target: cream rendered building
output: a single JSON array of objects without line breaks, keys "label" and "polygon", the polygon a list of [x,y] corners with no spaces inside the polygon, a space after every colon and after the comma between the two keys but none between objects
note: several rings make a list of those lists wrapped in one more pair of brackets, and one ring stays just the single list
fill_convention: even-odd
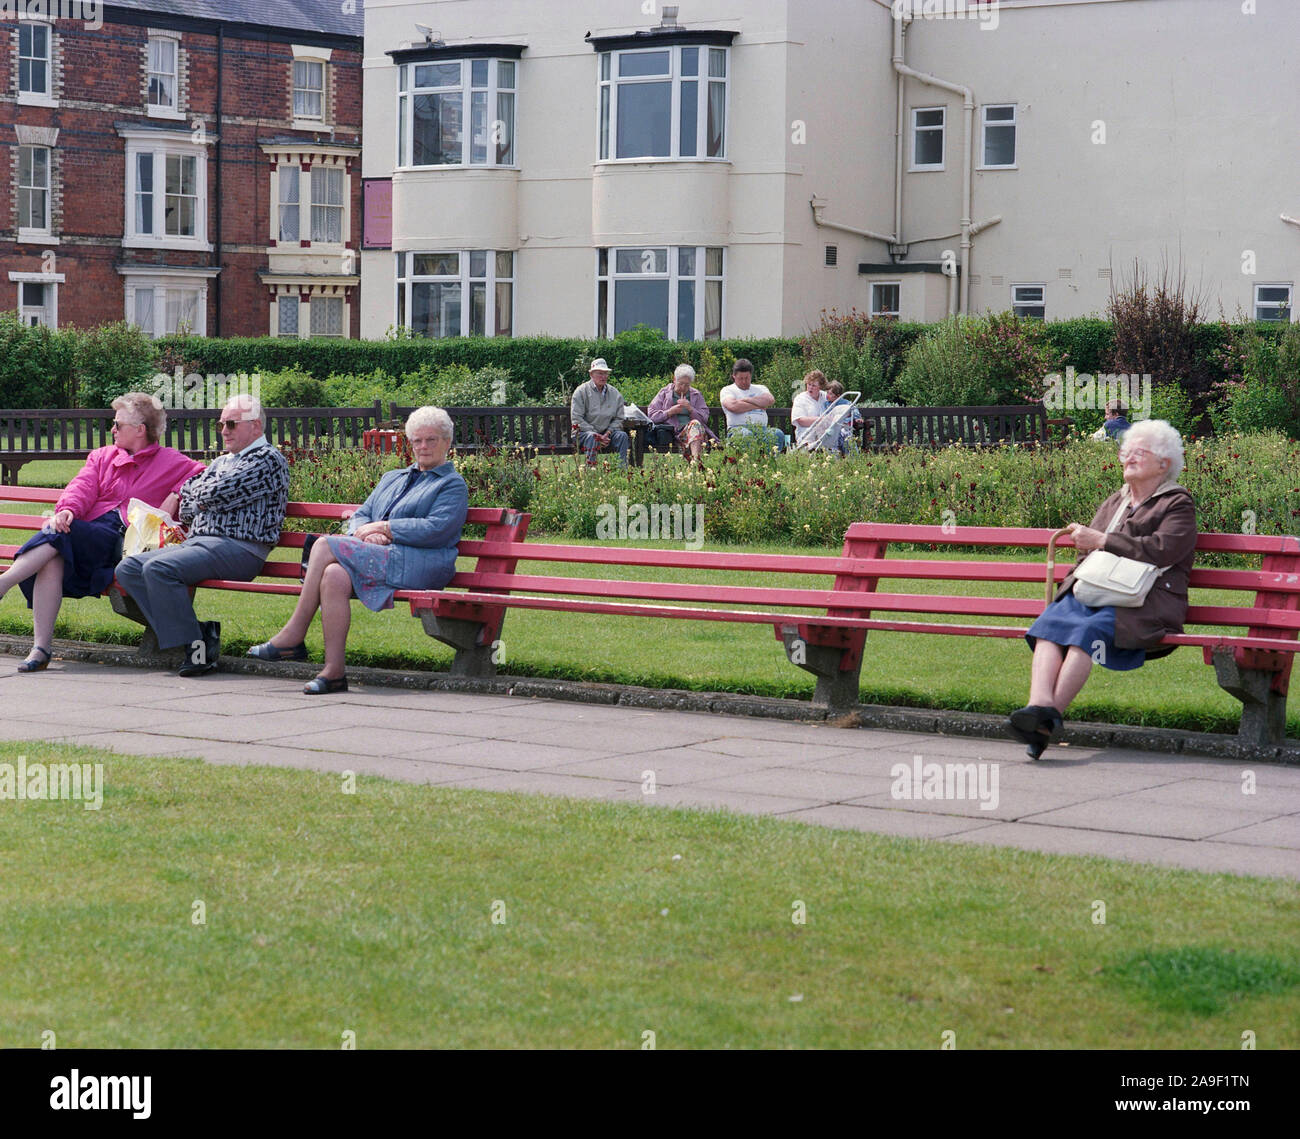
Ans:
[{"label": "cream rendered building", "polygon": [[1103,311],[1112,282],[1134,264],[1179,266],[1209,300],[1210,315],[1291,316],[1300,263],[1300,0],[896,0],[766,0],[688,0],[675,12],[650,0],[366,0],[363,174],[376,194],[361,261],[363,337],[403,324],[422,335],[493,334],[594,336],[645,321],[678,338],[801,335],[829,308],[898,313],[904,320],[935,320],[950,311],[1018,310],[1055,319]]}]

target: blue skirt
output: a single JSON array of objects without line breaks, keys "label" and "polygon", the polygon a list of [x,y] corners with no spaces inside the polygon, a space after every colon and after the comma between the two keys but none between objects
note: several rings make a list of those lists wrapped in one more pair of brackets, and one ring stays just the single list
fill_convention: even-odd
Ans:
[{"label": "blue skirt", "polygon": [[1113,606],[1092,608],[1078,602],[1072,591],[1049,605],[1026,632],[1025,638],[1032,649],[1039,638],[1063,646],[1078,646],[1091,655],[1096,662],[1111,670],[1126,671],[1141,667],[1146,658],[1146,649],[1121,649],[1115,646],[1115,611]]},{"label": "blue skirt", "polygon": [[377,611],[393,607],[394,587],[387,585],[387,569],[392,546],[368,542],[348,536],[327,536],[326,540],[336,560],[347,571],[352,582],[354,595],[370,610]]},{"label": "blue skirt", "polygon": [[[115,568],[122,556],[124,528],[118,510],[113,510],[92,521],[72,520],[68,534],[42,530],[25,543],[14,557],[42,545],[53,545],[63,559],[63,595],[66,599],[101,595],[113,581]],[[35,579],[34,575],[21,582],[19,586],[31,609]]]}]

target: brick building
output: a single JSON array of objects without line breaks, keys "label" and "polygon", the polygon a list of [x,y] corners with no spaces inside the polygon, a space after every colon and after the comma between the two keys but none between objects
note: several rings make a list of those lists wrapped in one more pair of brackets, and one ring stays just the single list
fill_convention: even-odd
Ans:
[{"label": "brick building", "polygon": [[358,3],[322,0],[120,0],[112,5],[46,0],[47,19],[12,18],[37,6],[0,8],[0,309],[17,310],[27,322],[83,327],[125,318],[155,335],[181,330],[210,335],[355,336],[359,330],[357,253],[360,232],[361,18]]}]

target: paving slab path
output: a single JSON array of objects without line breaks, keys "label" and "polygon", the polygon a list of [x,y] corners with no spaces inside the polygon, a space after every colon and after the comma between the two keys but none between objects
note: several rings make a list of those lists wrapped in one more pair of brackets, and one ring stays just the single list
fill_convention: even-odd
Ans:
[{"label": "paving slab path", "polygon": [[[0,657],[0,740],[47,739],[143,755],[191,756],[219,764],[287,766],[329,772],[346,770],[441,786],[538,793],[663,807],[718,808],[837,828],[1066,854],[1092,855],[1206,871],[1300,879],[1300,767],[1083,746],[1051,748],[1046,759],[1034,763],[1014,741],[792,722],[756,717],[457,692],[420,691],[355,682],[346,695],[307,697],[300,678],[221,672],[198,678],[57,658],[44,674],[19,675],[13,657]],[[0,744],[0,762],[13,762],[12,749]]]}]

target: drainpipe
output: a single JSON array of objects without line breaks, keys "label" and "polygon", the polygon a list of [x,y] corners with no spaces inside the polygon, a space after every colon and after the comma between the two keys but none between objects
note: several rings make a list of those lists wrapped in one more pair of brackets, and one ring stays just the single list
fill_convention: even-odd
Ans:
[{"label": "drainpipe", "polygon": [[[962,96],[965,128],[960,240],[961,256],[960,296],[958,311],[967,312],[969,303],[970,256],[972,231],[971,218],[973,147],[973,130],[974,98],[971,88],[947,81],[907,66],[903,61],[904,25],[911,20],[895,19],[893,56],[892,63],[901,83],[902,77],[907,76],[924,83]],[[901,190],[896,192],[896,209],[901,210]],[[901,179],[902,166],[899,162],[897,178]]]},{"label": "drainpipe", "polygon": [[[221,270],[222,254],[223,185],[222,178],[223,137],[223,68],[224,24],[219,24],[217,31],[217,51],[216,124],[217,137],[216,146],[216,174],[215,267]],[[222,274],[219,270],[215,277],[214,332],[219,339],[222,335]]]},{"label": "drainpipe", "polygon": [[848,233],[857,236],[876,239],[891,243],[897,241],[895,236],[871,230],[856,228],[824,219],[823,214],[827,199],[814,195],[810,200],[810,205],[812,209],[815,223],[819,228],[826,228]]}]

